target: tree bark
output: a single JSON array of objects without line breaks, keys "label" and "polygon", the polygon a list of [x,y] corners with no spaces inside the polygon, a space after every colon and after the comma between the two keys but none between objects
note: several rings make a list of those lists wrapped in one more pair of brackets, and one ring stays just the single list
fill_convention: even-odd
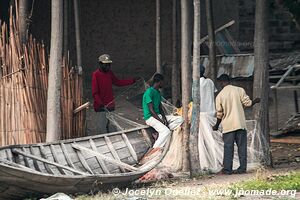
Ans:
[{"label": "tree bark", "polygon": [[76,41],[76,45],[77,63],[77,67],[76,65],[79,74],[83,73],[82,72],[82,67],[81,52],[81,48],[80,31],[80,19],[79,15],[78,2],[80,0],[74,0],[74,9],[75,21],[75,25]]},{"label": "tree bark", "polygon": [[212,4],[212,0],[206,0],[206,17],[208,34],[208,38],[209,46],[208,44],[209,50],[209,64],[210,78],[214,81],[212,82],[216,83],[217,76],[217,72],[216,53],[216,48],[214,26],[213,11]]},{"label": "tree bark", "polygon": [[161,4],[160,0],[156,0],[156,61],[157,73],[159,73],[163,74],[163,71],[161,61],[161,19],[160,21],[161,15],[160,4]]},{"label": "tree bark", "polygon": [[22,43],[22,44],[26,43],[28,37],[27,32],[28,25],[27,27],[28,20],[29,4],[29,0],[19,0],[18,3],[19,3],[19,7],[18,11],[19,15],[19,32],[20,40]]},{"label": "tree bark", "polygon": [[200,171],[199,153],[198,146],[199,121],[200,113],[200,76],[200,71],[199,67],[200,63],[200,21],[200,0],[194,0],[194,23],[193,46],[193,80],[192,91],[193,107],[192,112],[191,127],[189,141],[189,147],[190,169],[191,167],[190,173],[192,177],[199,175]]},{"label": "tree bark", "polygon": [[63,37],[63,1],[59,0],[52,0],[51,5],[51,35],[50,54],[49,69],[48,86],[47,109],[47,125],[46,142],[58,141],[61,137],[61,103],[60,98],[61,90],[62,68],[62,59]]},{"label": "tree bark", "polygon": [[68,25],[69,17],[69,0],[65,0],[63,1],[64,11],[63,16],[64,20],[63,25],[63,56],[67,56],[68,54],[68,49],[69,51],[68,44],[69,46],[68,41],[69,35],[68,37],[69,31]]},{"label": "tree bark", "polygon": [[254,72],[254,76],[253,93],[254,97],[260,97],[261,101],[259,104],[255,105],[253,111],[254,119],[257,120],[257,130],[260,135],[261,140],[263,149],[263,157],[262,162],[266,165],[271,165],[270,139],[269,136],[269,120],[268,109],[269,103],[268,99],[269,95],[269,74],[268,70],[269,62],[268,36],[268,10],[269,0],[256,0],[255,21],[254,47],[254,56],[255,54],[254,63],[255,70]]},{"label": "tree bark", "polygon": [[178,7],[178,0],[173,0],[172,15],[172,65],[173,63],[172,70],[172,103],[174,104],[178,101],[176,100],[180,100],[180,85],[181,87],[180,80],[180,69],[178,61],[178,54],[179,56],[178,47],[178,25],[177,27],[178,21],[177,19],[178,15],[177,9]]},{"label": "tree bark", "polygon": [[183,112],[184,124],[183,145],[184,149],[183,156],[183,170],[185,171],[189,171],[189,157],[188,159],[189,153],[188,143],[189,141],[189,135],[188,110],[188,105],[191,99],[191,93],[190,89],[191,75],[190,73],[191,69],[191,52],[189,36],[190,36],[189,17],[188,13],[189,9],[189,0],[181,0],[181,66],[182,88],[182,102]]}]

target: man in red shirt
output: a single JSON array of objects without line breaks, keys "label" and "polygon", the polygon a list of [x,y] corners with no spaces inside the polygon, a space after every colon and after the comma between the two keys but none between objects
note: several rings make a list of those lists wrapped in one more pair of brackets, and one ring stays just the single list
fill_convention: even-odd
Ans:
[{"label": "man in red shirt", "polygon": [[[104,54],[98,57],[99,68],[93,72],[92,77],[92,94],[94,101],[93,105],[95,112],[99,113],[99,116],[97,120],[97,133],[101,133],[108,132],[108,126],[109,122],[106,118],[106,111],[112,111],[115,109],[115,105],[113,92],[112,85],[120,86],[124,86],[131,85],[135,83],[136,79],[132,79],[122,80],[118,79],[110,69],[112,61],[108,54]],[[103,122],[106,121],[106,127],[103,127]]]}]

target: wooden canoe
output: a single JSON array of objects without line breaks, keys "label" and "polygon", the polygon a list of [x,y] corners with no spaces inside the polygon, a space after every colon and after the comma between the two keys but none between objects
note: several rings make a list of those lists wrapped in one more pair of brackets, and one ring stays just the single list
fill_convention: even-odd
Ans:
[{"label": "wooden canoe", "polygon": [[58,141],[60,142],[35,144],[29,145],[13,145],[0,148],[0,199],[22,199],[26,197],[38,197],[45,194],[51,194],[59,192],[63,192],[67,194],[86,193],[102,190],[115,186],[120,186],[125,185],[139,178],[152,169],[162,160],[167,151],[168,147],[164,148],[163,153],[159,155],[156,159],[141,166],[137,165],[139,161],[152,146],[154,140],[152,134],[154,130],[146,125],[138,128],[117,132],[94,136]]}]

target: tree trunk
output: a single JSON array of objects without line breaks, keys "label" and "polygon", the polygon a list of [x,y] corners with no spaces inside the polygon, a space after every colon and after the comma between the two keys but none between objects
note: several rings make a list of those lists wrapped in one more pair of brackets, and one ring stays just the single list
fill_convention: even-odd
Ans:
[{"label": "tree trunk", "polygon": [[178,14],[177,10],[178,6],[178,0],[173,0],[172,15],[172,65],[173,63],[172,70],[172,103],[175,104],[180,98],[180,85],[181,87],[180,80],[180,69],[178,61],[178,54],[179,56],[178,47],[178,25],[177,27],[178,22],[177,18]]},{"label": "tree trunk", "polygon": [[63,2],[64,6],[63,17],[64,17],[63,28],[63,56],[67,56],[68,54],[68,49],[69,51],[68,44],[69,43],[68,40],[69,35],[68,37],[69,31],[68,27],[69,15],[69,0],[64,0]]},{"label": "tree trunk", "polygon": [[215,38],[213,13],[212,2],[212,0],[206,0],[206,16],[207,22],[208,38],[209,46],[208,44],[209,50],[209,64],[210,78],[214,81],[212,82],[216,83],[217,75],[217,70],[216,55]]},{"label": "tree trunk", "polygon": [[74,0],[74,9],[75,21],[75,25],[76,41],[76,45],[77,63],[77,67],[76,65],[79,74],[83,73],[82,72],[82,67],[81,52],[81,48],[80,31],[80,20],[78,6],[78,1],[80,0]]},{"label": "tree trunk", "polygon": [[48,82],[47,117],[47,125],[46,142],[58,141],[61,137],[61,105],[60,98],[61,90],[62,68],[62,59],[63,37],[63,1],[59,0],[52,0],[51,5],[51,39],[50,50],[49,73]]},{"label": "tree trunk", "polygon": [[268,35],[268,10],[269,0],[256,0],[255,23],[254,48],[254,56],[255,54],[254,63],[255,70],[254,72],[254,76],[253,93],[254,97],[261,97],[261,102],[255,106],[253,112],[255,121],[257,119],[257,130],[260,135],[261,140],[263,149],[263,154],[264,156],[262,160],[263,164],[267,165],[271,165],[271,159],[269,131],[269,122],[268,107],[269,103],[268,99],[269,95],[269,77],[268,66],[269,62]]},{"label": "tree trunk", "polygon": [[183,170],[188,172],[189,168],[189,161],[188,157],[189,155],[188,150],[189,134],[188,111],[188,105],[191,99],[190,83],[191,81],[190,75],[191,63],[191,52],[189,36],[190,36],[189,29],[190,31],[189,22],[189,17],[188,13],[189,9],[189,0],[181,0],[181,66],[182,88],[182,100],[183,112],[184,124],[183,145],[184,149],[183,156]]},{"label": "tree trunk", "polygon": [[191,168],[190,172],[192,177],[198,175],[200,172],[199,154],[198,145],[199,122],[200,112],[200,75],[200,71],[199,67],[200,63],[200,21],[200,0],[194,0],[194,24],[193,47],[193,80],[192,91],[193,106],[191,123],[191,127],[189,141],[189,148],[190,168]]},{"label": "tree trunk", "polygon": [[22,43],[22,44],[26,43],[28,37],[27,32],[27,28],[28,28],[27,24],[28,20],[29,4],[29,0],[20,0],[18,1],[19,5],[19,11],[18,9],[19,16],[18,21],[19,19],[19,32],[20,40]]},{"label": "tree trunk", "polygon": [[13,7],[15,6],[15,0],[10,0],[9,3],[10,6]]},{"label": "tree trunk", "polygon": [[160,21],[161,23],[160,17],[161,19],[160,4],[160,0],[156,0],[156,61],[157,73],[159,73],[163,74],[163,71],[161,63],[161,25]]}]

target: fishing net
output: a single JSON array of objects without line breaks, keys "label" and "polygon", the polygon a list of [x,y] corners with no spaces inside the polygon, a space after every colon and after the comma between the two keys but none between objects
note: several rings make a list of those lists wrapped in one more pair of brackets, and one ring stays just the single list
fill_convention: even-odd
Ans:
[{"label": "fishing net", "polygon": [[[144,79],[140,79],[134,84],[128,87],[115,97],[115,101],[117,106],[115,111],[111,112],[107,111],[107,118],[114,127],[114,129],[119,130],[125,130],[138,127],[145,125],[143,118],[142,101],[143,95],[146,89],[150,87],[148,83]],[[162,104],[164,111],[166,115],[170,115],[176,111],[176,107],[169,102],[164,98],[162,98]]]},{"label": "fishing net", "polygon": [[[149,87],[148,83],[143,80],[139,80],[133,85],[128,87],[117,96],[115,100],[117,107],[115,112],[108,112],[107,117],[117,130],[124,130],[145,125],[143,118],[142,105],[142,99],[144,91]],[[215,173],[222,169],[223,157],[223,144],[222,133],[219,131],[213,131],[212,126],[216,123],[216,118],[210,114],[201,112],[200,117],[199,134],[198,143],[200,167],[203,172]],[[147,175],[149,180],[154,180],[164,175],[160,174],[164,172],[177,172],[182,170],[183,164],[183,130],[179,128],[173,131],[169,150],[162,161],[159,166],[157,166],[155,173],[151,172],[152,176]],[[248,170],[259,168],[262,155],[262,143],[257,129],[255,120],[247,120],[246,125],[247,125],[248,145],[247,149],[248,157]],[[163,108],[167,114],[171,114],[176,113],[180,115],[182,111],[163,98]],[[238,168],[239,164],[237,151],[237,147],[235,146],[233,165],[233,169]],[[189,118],[189,122],[191,119],[192,102],[190,105]],[[157,173],[157,169],[159,169],[161,173]]]},{"label": "fishing net", "polygon": [[[200,165],[201,170],[215,173],[222,169],[223,157],[223,145],[224,145],[221,131],[213,131],[212,127],[216,122],[216,118],[206,113],[200,113],[200,120],[198,140],[198,144]],[[261,144],[258,139],[258,132],[256,126],[256,120],[246,120],[247,134],[247,152],[248,158],[247,156],[248,167],[247,165],[248,170],[252,170],[258,168],[260,165],[260,159],[262,155],[261,151]],[[239,162],[237,148],[236,143],[234,149],[233,169],[239,168]]]}]

